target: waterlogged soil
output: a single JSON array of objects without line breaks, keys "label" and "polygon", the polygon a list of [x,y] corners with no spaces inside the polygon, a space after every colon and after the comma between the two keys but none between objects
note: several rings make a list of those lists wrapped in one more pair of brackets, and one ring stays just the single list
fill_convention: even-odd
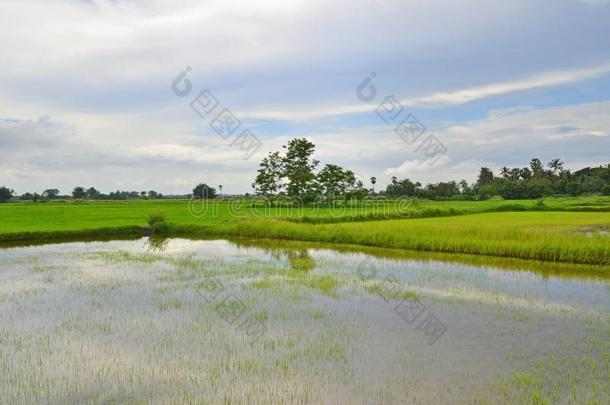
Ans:
[{"label": "waterlogged soil", "polygon": [[0,403],[139,403],[266,404],[545,403],[604,404],[610,402],[610,279],[598,276],[578,276],[578,271],[540,269],[540,264],[510,261],[510,270],[496,264],[459,263],[425,257],[409,258],[383,250],[359,250],[300,243],[183,239],[65,243],[0,249]]}]

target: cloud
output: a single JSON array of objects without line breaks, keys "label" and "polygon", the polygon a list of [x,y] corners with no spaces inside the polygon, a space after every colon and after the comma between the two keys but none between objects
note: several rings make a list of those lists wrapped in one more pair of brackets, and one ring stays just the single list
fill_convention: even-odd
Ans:
[{"label": "cloud", "polygon": [[[491,2],[474,0],[384,1],[275,0],[262,2],[241,0],[151,0],[27,1],[9,0],[0,2],[0,145],[6,157],[0,162],[1,181],[21,192],[57,187],[65,191],[77,184],[93,185],[102,190],[131,187],[187,192],[196,181],[223,184],[227,192],[248,191],[259,160],[268,151],[279,149],[291,136],[306,136],[318,144],[318,159],[350,167],[363,177],[378,176],[380,183],[392,172],[418,175],[422,181],[462,174],[454,169],[462,164],[464,174],[479,163],[520,162],[533,154],[554,155],[585,163],[605,158],[608,139],[607,106],[586,103],[608,99],[608,51],[610,44],[610,10],[599,2],[566,0]],[[424,124],[448,146],[451,163],[423,169],[420,156],[371,113],[377,105],[357,102],[355,86],[374,70],[380,97],[394,93],[405,105],[422,112]],[[210,88],[225,107],[232,109],[263,141],[263,148],[248,161],[242,159],[243,153],[215,134],[189,107],[189,97],[177,98],[170,90],[170,81],[187,66],[193,67],[190,77],[195,91]],[[533,100],[532,89],[538,89],[541,97]],[[555,104],[563,104],[565,109],[551,109]]]},{"label": "cloud", "polygon": [[[576,83],[597,78],[610,73],[610,63],[592,67],[569,70],[547,72],[520,79],[495,83],[449,92],[442,92],[429,95],[399,100],[403,106],[423,108],[434,108],[455,106],[490,97],[499,96],[516,92]],[[332,105],[303,109],[264,111],[252,111],[241,114],[244,118],[288,120],[297,122],[340,115],[351,114],[369,113],[375,111],[377,104]]]}]

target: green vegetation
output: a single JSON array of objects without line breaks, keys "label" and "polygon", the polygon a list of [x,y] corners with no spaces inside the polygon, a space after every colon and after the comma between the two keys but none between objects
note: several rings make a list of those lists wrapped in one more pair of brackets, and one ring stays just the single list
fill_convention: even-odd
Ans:
[{"label": "green vegetation", "polygon": [[80,202],[36,204],[19,203],[0,205],[0,240],[9,241],[82,236],[143,235],[152,225],[146,226],[146,214],[157,213],[148,218],[157,233],[170,235],[237,236],[343,243],[381,247],[453,253],[477,254],[528,259],[589,264],[610,264],[610,198],[604,197],[547,199],[543,203],[532,201],[460,201],[448,202],[417,200],[391,200],[336,206],[315,206],[299,207],[283,206],[269,207],[257,204],[254,200],[222,201],[201,201],[205,206],[195,214],[187,201]]}]

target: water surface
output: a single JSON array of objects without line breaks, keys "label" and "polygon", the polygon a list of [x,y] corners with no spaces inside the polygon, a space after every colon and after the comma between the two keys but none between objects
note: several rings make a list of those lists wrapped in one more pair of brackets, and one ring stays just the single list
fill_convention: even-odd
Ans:
[{"label": "water surface", "polygon": [[141,239],[98,242],[77,242],[2,249],[0,255],[0,403],[64,402],[203,403],[384,403],[525,403],[607,403],[610,397],[610,281],[604,278],[552,271],[553,265],[512,261],[509,270],[497,265],[458,263],[420,254],[412,258],[382,250],[272,241],[170,239],[165,241]]}]

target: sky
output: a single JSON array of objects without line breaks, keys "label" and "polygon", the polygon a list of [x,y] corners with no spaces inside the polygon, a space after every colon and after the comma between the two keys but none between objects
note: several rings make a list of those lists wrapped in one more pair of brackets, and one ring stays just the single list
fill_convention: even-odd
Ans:
[{"label": "sky", "polygon": [[[20,193],[56,188],[67,195],[76,186],[95,187],[100,191],[153,189],[168,194],[188,194],[196,183],[222,184],[224,194],[249,192],[260,160],[295,137],[304,137],[316,143],[316,159],[350,168],[368,185],[372,175],[383,188],[392,176],[406,177],[423,183],[463,179],[475,181],[479,167],[526,166],[531,158],[561,158],[570,169],[610,163],[610,0],[461,0],[265,0],[1,0],[0,11],[0,183]],[[405,137],[395,130],[404,121],[415,124]],[[227,114],[240,126],[225,125]]]}]

